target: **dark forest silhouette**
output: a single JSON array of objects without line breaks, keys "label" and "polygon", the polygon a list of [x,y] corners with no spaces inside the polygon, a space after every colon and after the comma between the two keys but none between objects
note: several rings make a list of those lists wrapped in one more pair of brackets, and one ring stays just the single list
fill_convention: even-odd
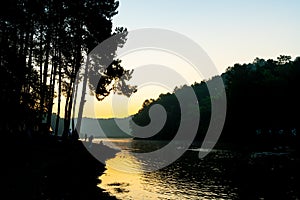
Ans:
[{"label": "dark forest silhouette", "polygon": [[[242,144],[249,143],[259,139],[266,139],[264,146],[275,140],[283,141],[287,140],[295,142],[295,138],[299,138],[299,116],[300,108],[299,104],[300,100],[298,93],[299,87],[298,81],[300,76],[300,59],[298,56],[293,62],[290,56],[285,56],[281,55],[275,60],[270,59],[268,60],[257,58],[252,63],[246,64],[236,64],[232,67],[227,68],[226,72],[221,75],[226,88],[227,104],[227,112],[225,125],[221,137],[221,141],[240,143]],[[196,94],[198,99],[198,103],[192,102],[189,106],[188,114],[192,119],[195,106],[199,106],[200,110],[200,120],[197,139],[201,141],[204,137],[210,121],[211,113],[211,98],[217,99],[226,94],[219,93],[217,96],[210,97],[207,87],[207,85],[214,84],[215,77],[210,78],[212,79],[196,83],[191,86],[184,86],[175,88],[173,93],[161,94],[157,100],[152,99],[144,101],[143,108],[133,117],[133,121],[140,125],[144,126],[148,124],[150,120],[148,113],[150,107],[155,104],[162,104],[168,113],[167,122],[161,131],[149,139],[172,139],[175,135],[179,126],[181,114],[179,104],[176,98],[175,94],[184,91],[187,87],[192,87]],[[133,134],[140,134],[133,128]]]},{"label": "dark forest silhouette", "polygon": [[[115,59],[116,49],[126,44],[127,28],[119,27],[112,31],[112,18],[116,15],[119,4],[117,0],[12,0],[0,2],[0,89],[1,93],[0,102],[2,117],[0,121],[1,147],[1,164],[5,167],[1,172],[1,179],[4,184],[3,191],[0,196],[10,199],[107,199],[112,198],[96,186],[99,182],[98,177],[106,168],[88,152],[86,146],[102,157],[104,150],[108,159],[117,153],[104,145],[98,146],[92,143],[93,136],[84,143],[79,142],[76,130],[80,130],[81,120],[86,94],[89,89],[96,99],[101,101],[112,92],[128,96],[137,89],[127,84],[133,72],[123,68],[121,60]],[[299,143],[299,125],[300,99],[298,94],[300,71],[300,57],[292,61],[290,56],[281,56],[276,60],[255,59],[251,64],[236,64],[228,69],[221,76],[225,84],[228,103],[226,120],[221,140],[244,144],[260,141],[263,146],[279,142],[284,144]],[[202,141],[210,120],[211,98],[218,99],[223,93],[210,97],[206,84],[214,84],[215,77],[192,85],[175,88],[173,93],[163,94],[157,99],[145,100],[142,109],[132,118],[138,125],[147,125],[150,120],[148,114],[149,108],[154,104],[163,104],[168,114],[167,121],[163,129],[151,139],[172,139],[178,128],[181,114],[178,102],[174,93],[182,92],[189,87],[193,88],[198,98],[198,103],[190,102],[188,114],[192,119],[195,106],[200,107],[201,117],[197,139]],[[116,35],[118,36],[112,45],[101,58],[110,63],[107,67],[101,65],[102,61],[98,59],[96,54],[89,55],[95,47],[106,39]],[[292,159],[286,168],[280,168],[279,175],[290,172],[292,178],[286,176],[293,186],[299,185],[299,177],[294,176],[300,161],[296,160],[297,166]],[[260,169],[267,159],[261,159],[254,171],[247,162],[250,160],[246,156],[241,158],[241,165],[236,165],[238,172],[250,168],[249,172],[262,175],[266,172]],[[53,113],[56,113],[55,130],[50,130]],[[105,131],[112,131],[116,124],[109,121]],[[75,105],[79,106],[78,116],[74,116]],[[78,85],[80,81],[85,86],[79,92]],[[270,166],[279,159],[270,158]],[[66,104],[61,104],[63,95],[66,100]],[[57,102],[57,111],[52,106]],[[77,118],[77,124],[75,128],[74,118]],[[59,112],[64,108],[64,116]],[[242,182],[247,189],[247,182]],[[252,179],[255,184],[258,180]]]},{"label": "dark forest silhouette", "polygon": [[[116,85],[121,76],[126,75],[130,78],[130,72],[122,67],[120,60],[114,60],[115,52],[118,47],[123,45],[126,40],[127,31],[124,27],[119,27],[112,31],[112,17],[117,15],[118,1],[112,0],[100,1],[96,0],[64,1],[59,0],[33,1],[16,0],[1,4],[1,15],[0,19],[1,29],[0,41],[1,45],[0,57],[1,61],[1,99],[0,103],[4,118],[0,121],[0,130],[13,133],[21,129],[48,131],[51,123],[51,116],[53,112],[57,113],[56,128],[59,127],[59,117],[64,118],[64,127],[63,136],[67,136],[71,123],[74,132],[75,126],[72,117],[74,117],[74,103],[80,104],[79,114],[81,116],[85,100],[86,86],[82,93],[77,95],[78,81],[83,81],[94,93],[98,100],[101,100],[113,90],[121,89]],[[113,46],[107,49],[107,55],[102,55],[103,59],[110,60],[111,64],[106,68],[97,67],[87,64],[82,68],[87,55],[99,44],[106,39],[116,34],[120,36]],[[64,116],[60,116],[62,95],[66,100],[64,107]],[[52,108],[56,97],[58,101],[57,112]],[[97,82],[89,80],[87,76],[99,77]],[[78,95],[81,95],[81,102],[74,101]],[[58,136],[58,128],[53,132]],[[83,77],[76,75],[84,73]]]},{"label": "dark forest silhouette", "polygon": [[[123,93],[119,90],[127,87],[124,79],[119,83],[120,77],[125,75],[128,80],[132,72],[124,69],[121,65],[121,61],[115,59],[115,51],[126,42],[127,29],[120,26],[112,31],[112,19],[117,13],[119,2],[114,0],[42,0],[13,0],[5,2],[1,1],[0,10],[0,61],[1,65],[0,70],[1,80],[0,87],[1,95],[0,102],[2,117],[0,122],[1,146],[2,163],[4,167],[1,174],[4,185],[2,197],[13,199],[104,199],[111,198],[96,186],[99,181],[97,177],[104,171],[104,165],[95,159],[78,140],[78,136],[73,122],[75,104],[79,105],[79,118],[84,105],[86,88],[92,89],[94,95],[98,100],[102,100],[112,91],[127,95],[129,91],[133,91],[134,87]],[[99,44],[106,39],[115,35],[119,35],[110,48],[102,58],[111,62],[110,66],[92,65],[86,64],[88,54]],[[49,129],[54,111],[57,117],[54,131]],[[100,150],[108,152],[107,158],[113,156],[115,152],[102,145]],[[86,86],[82,92],[78,93],[78,82],[83,81]],[[53,104],[58,101],[57,110],[53,110]],[[66,103],[62,104],[62,96],[66,98]],[[76,97],[81,97],[80,102],[75,102]],[[62,118],[64,128],[58,132],[61,126]],[[64,116],[59,112],[64,108]],[[63,135],[62,140],[56,136]],[[93,82],[88,78],[93,76]],[[100,62],[94,58],[93,62]],[[79,122],[76,127],[81,127]]]}]

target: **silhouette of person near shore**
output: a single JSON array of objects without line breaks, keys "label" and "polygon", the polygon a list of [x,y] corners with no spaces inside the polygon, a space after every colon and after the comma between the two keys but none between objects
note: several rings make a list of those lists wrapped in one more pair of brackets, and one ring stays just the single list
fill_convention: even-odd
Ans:
[{"label": "silhouette of person near shore", "polygon": [[94,138],[93,134],[92,136],[91,134],[88,139],[88,145],[89,143],[88,147],[91,148],[93,143],[92,142]]}]

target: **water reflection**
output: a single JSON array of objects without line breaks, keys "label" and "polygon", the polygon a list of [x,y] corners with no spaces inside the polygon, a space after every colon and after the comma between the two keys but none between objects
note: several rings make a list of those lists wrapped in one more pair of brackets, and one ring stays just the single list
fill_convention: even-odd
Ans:
[{"label": "water reflection", "polygon": [[124,150],[116,155],[116,157],[107,161],[106,166],[107,164],[107,169],[104,174],[100,177],[101,183],[99,186],[114,196],[120,199],[157,199],[156,193],[145,189],[144,190],[146,181],[143,178],[143,171],[140,164],[136,158],[131,155],[128,151]]},{"label": "water reflection", "polygon": [[116,145],[123,150],[114,158],[107,161],[107,169],[104,174],[100,177],[101,182],[100,187],[119,199],[235,199],[238,197],[236,188],[231,184],[230,179],[226,179],[224,167],[221,162],[216,162],[212,160],[223,158],[223,160],[231,156],[226,152],[212,152],[210,159],[202,160],[198,160],[198,152],[194,151],[187,151],[181,158],[171,165],[158,171],[150,172],[145,171],[147,163],[135,157],[132,153],[140,150],[147,151],[151,150],[165,144],[160,141],[145,142],[141,141],[133,141],[127,140],[127,142],[122,141]]}]

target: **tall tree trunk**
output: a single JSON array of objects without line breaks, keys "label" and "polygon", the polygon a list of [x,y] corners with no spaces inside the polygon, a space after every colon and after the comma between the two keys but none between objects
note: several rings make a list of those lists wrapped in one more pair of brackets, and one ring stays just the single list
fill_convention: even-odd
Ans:
[{"label": "tall tree trunk", "polygon": [[[68,105],[68,112],[67,110],[68,114],[68,119],[67,124],[68,122],[68,127],[70,127],[71,121],[72,107],[73,103],[74,91],[73,93],[74,87],[74,80],[72,80],[72,85],[69,87],[71,87],[70,98]],[[73,133],[73,130],[72,131]]]},{"label": "tall tree trunk", "polygon": [[65,140],[68,136],[70,122],[68,118],[68,105],[70,100],[71,82],[70,85],[69,85],[66,99],[64,113],[64,124],[63,137]]},{"label": "tall tree trunk", "polygon": [[[58,84],[58,99],[57,114],[55,129],[55,136],[58,136],[59,125],[60,119],[60,115],[61,99],[61,80],[62,82],[61,75],[61,63],[60,61],[58,68],[59,68],[58,77],[59,75]],[[61,54],[59,51],[59,60],[61,60]]]},{"label": "tall tree trunk", "polygon": [[[50,96],[48,105],[47,116],[47,125],[50,126],[51,126],[52,113],[53,107],[54,95],[55,79],[57,72],[57,60],[55,60],[52,63],[52,68],[50,82]],[[55,59],[56,59],[56,55],[55,54]]]},{"label": "tall tree trunk", "polygon": [[83,112],[85,101],[86,90],[88,78],[89,68],[89,64],[90,60],[89,56],[87,56],[87,60],[86,62],[85,69],[83,77],[83,82],[81,98],[79,106],[77,122],[76,127],[76,131],[77,129],[78,134],[80,134],[81,125],[82,121]]},{"label": "tall tree trunk", "polygon": [[[81,34],[79,33],[78,32],[77,37],[78,43],[77,43],[76,60],[75,70],[74,79],[74,90],[76,91],[73,91],[72,99],[74,99],[74,105],[73,105],[73,101],[71,101],[70,108],[69,112],[70,111],[71,112],[72,106],[73,106],[73,110],[72,125],[73,139],[78,139],[79,137],[79,135],[76,129],[75,130],[74,118],[75,112],[75,108],[77,97],[78,86],[79,80],[78,81],[79,75],[81,64],[82,57],[81,46],[81,42],[80,37],[81,39]],[[71,117],[71,113],[70,113],[70,117]],[[81,27],[80,25],[79,27]],[[75,82],[76,80],[76,84]]]},{"label": "tall tree trunk", "polygon": [[44,103],[42,96],[43,92],[43,26],[41,23],[40,28],[40,33],[39,50],[39,68],[40,75],[39,73],[40,83],[40,114],[39,112],[40,123],[41,123],[43,119],[43,115]]},{"label": "tall tree trunk", "polygon": [[[28,66],[30,70],[32,65],[33,47],[33,38],[34,34],[32,31],[30,35],[29,46],[29,53],[27,66]],[[27,85],[26,92],[26,93],[30,93],[30,85]]]},{"label": "tall tree trunk", "polygon": [[72,108],[72,95],[74,79],[74,75],[73,75],[75,71],[75,67],[73,67],[72,70],[71,74],[70,81],[68,88],[67,96],[65,105],[64,126],[63,137],[66,138],[68,137],[68,135],[70,127],[71,110]]},{"label": "tall tree trunk", "polygon": [[[47,102],[45,102],[46,98],[46,93],[47,95],[49,91],[48,90],[47,86],[48,68],[49,64],[50,50],[51,35],[51,31],[52,30],[48,29],[46,39],[46,44],[45,48],[46,50],[45,54],[45,59],[43,75],[43,79],[41,95],[41,106],[42,111],[41,111],[44,115],[44,109],[45,105],[43,105]],[[48,129],[49,124],[46,123],[46,128]],[[44,130],[47,131],[49,130]],[[47,103],[49,103],[48,101]]]},{"label": "tall tree trunk", "polygon": [[[68,133],[70,127],[72,112],[74,95],[75,84],[74,84],[76,77],[78,71],[79,71],[81,64],[81,58],[82,54],[81,49],[81,45],[82,45],[80,29],[81,27],[79,24],[77,27],[77,33],[75,37],[76,38],[76,42],[75,61],[75,65],[73,66],[70,78],[70,82],[69,91],[67,97],[68,100],[66,104],[65,111],[64,132],[65,134]],[[77,134],[73,128],[72,132],[73,134]],[[73,135],[73,138],[78,138],[78,135]]]},{"label": "tall tree trunk", "polygon": [[75,124],[74,120],[76,116],[75,115],[76,104],[77,102],[78,89],[79,79],[78,81],[79,77],[79,74],[78,74],[75,84],[74,88],[75,86],[74,95],[75,93],[74,97],[74,101],[72,115],[72,129],[74,132],[75,128]]}]

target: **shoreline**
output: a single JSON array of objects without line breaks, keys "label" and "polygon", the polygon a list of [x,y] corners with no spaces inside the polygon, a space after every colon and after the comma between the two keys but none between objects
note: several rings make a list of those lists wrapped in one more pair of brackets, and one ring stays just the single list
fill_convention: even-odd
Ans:
[{"label": "shoreline", "polygon": [[44,137],[31,139],[20,139],[16,137],[2,140],[6,143],[2,145],[4,156],[2,162],[4,166],[3,175],[4,191],[0,196],[12,199],[86,199],[116,199],[97,186],[101,181],[97,178],[102,175],[105,170],[105,165],[94,158],[85,148],[82,142],[78,141],[64,141],[60,142],[48,136]]}]

